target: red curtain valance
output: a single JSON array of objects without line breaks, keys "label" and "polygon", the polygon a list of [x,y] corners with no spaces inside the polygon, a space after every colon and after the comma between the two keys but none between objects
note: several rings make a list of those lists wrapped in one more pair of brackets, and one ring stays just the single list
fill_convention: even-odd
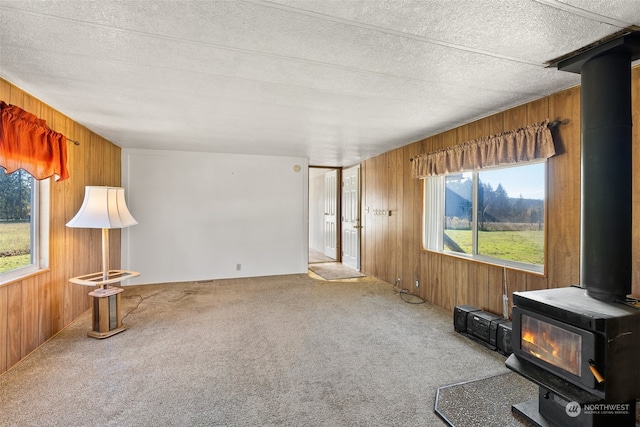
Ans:
[{"label": "red curtain valance", "polygon": [[67,140],[65,136],[52,130],[47,126],[45,121],[18,107],[0,101],[0,166],[4,167],[7,173],[11,173],[19,169],[23,169],[29,173],[36,179],[41,180],[55,175],[59,181],[69,178],[67,166]]}]

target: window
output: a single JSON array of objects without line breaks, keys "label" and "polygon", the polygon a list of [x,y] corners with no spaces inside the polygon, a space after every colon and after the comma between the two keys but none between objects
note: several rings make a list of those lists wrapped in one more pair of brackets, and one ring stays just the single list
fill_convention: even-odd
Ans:
[{"label": "window", "polygon": [[454,254],[493,263],[539,272],[544,271],[544,236],[545,162],[520,164],[516,166],[489,168],[476,171],[424,178],[425,203],[424,248],[431,250]]},{"label": "window", "polygon": [[47,265],[49,185],[49,179],[37,181],[28,173],[21,169],[7,175],[4,169],[0,167],[0,283],[6,282],[37,271]]}]

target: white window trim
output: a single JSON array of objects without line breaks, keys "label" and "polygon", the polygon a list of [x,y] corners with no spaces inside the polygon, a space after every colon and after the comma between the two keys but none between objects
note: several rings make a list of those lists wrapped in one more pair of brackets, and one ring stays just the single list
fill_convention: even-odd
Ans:
[{"label": "white window trim", "polygon": [[439,176],[431,176],[423,179],[423,185],[424,203],[423,210],[424,214],[423,225],[423,247],[428,250],[440,252],[444,251],[443,237],[444,219],[442,214],[444,210],[445,180],[445,175]]},{"label": "white window trim", "polygon": [[39,181],[34,179],[32,206],[32,212],[37,212],[37,214],[33,219],[31,228],[32,238],[32,252],[31,257],[32,261],[30,265],[5,272],[0,273],[0,285],[14,281],[48,268],[49,264],[49,247],[51,184],[51,178]]}]

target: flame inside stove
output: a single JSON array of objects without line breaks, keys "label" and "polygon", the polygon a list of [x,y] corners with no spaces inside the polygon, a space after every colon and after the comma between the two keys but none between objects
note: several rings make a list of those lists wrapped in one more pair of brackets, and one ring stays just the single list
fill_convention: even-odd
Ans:
[{"label": "flame inside stove", "polygon": [[539,319],[524,314],[522,315],[521,338],[521,349],[535,357],[573,374],[579,376],[581,375],[581,367],[582,337],[578,334],[572,332]]},{"label": "flame inside stove", "polygon": [[535,344],[535,335],[531,332],[527,330],[523,330],[522,333],[522,341],[526,341],[528,343],[536,345]]}]

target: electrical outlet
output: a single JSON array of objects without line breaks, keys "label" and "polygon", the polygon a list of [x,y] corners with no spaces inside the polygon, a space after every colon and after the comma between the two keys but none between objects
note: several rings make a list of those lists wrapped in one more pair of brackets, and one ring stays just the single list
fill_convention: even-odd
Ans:
[{"label": "electrical outlet", "polygon": [[415,286],[418,287],[419,287],[419,280],[416,280],[415,282]]},{"label": "electrical outlet", "polygon": [[237,264],[236,267],[236,271],[241,271],[241,264]]}]

